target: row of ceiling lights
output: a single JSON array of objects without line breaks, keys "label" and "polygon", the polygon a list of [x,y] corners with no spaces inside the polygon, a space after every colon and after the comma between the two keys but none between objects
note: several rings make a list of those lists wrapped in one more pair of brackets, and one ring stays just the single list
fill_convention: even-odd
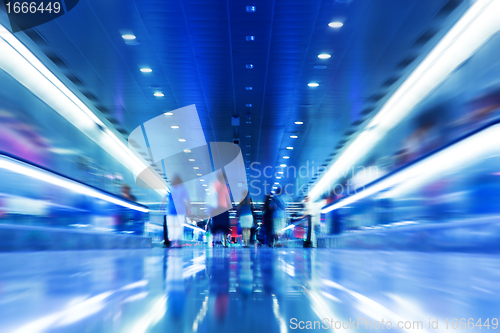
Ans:
[{"label": "row of ceiling lights", "polygon": [[[136,39],[136,36],[131,34],[125,34],[121,37],[126,41],[132,41]],[[339,28],[343,26],[343,22],[336,21],[328,24],[331,28]],[[330,54],[323,53],[318,55],[318,59],[327,59],[332,58]],[[256,6],[246,6],[246,12],[256,12]],[[148,67],[144,67],[139,69],[143,73],[151,73],[152,69]],[[154,94],[155,97],[164,97],[164,94],[160,91],[155,91]],[[246,36],[246,41],[255,41],[255,36]],[[319,86],[319,84],[315,82],[312,82],[307,85],[314,88]],[[246,69],[253,69],[255,65],[251,64],[246,64]],[[252,86],[247,86],[244,88],[248,91],[254,90]],[[177,140],[180,142],[186,142],[186,139],[180,138]],[[300,121],[296,121],[295,124],[297,125],[301,125],[304,123]],[[173,129],[179,129],[179,126],[174,125],[170,127]],[[290,138],[296,139],[299,137],[296,135],[291,135]],[[293,147],[289,146],[285,148],[288,150],[293,150]],[[248,103],[247,102],[246,107],[252,107],[252,104]],[[285,155],[282,159],[289,159],[289,156]],[[174,115],[170,112],[167,112],[166,115]],[[286,167],[286,164],[281,164],[280,167]],[[193,167],[193,169],[198,170],[200,167]],[[187,153],[190,153],[190,150],[183,150]],[[278,187],[274,185],[272,193],[276,188]],[[190,162],[194,162],[194,159],[189,159]],[[279,185],[279,183],[275,181],[275,185]],[[278,176],[277,179],[281,179],[281,176]],[[282,170],[279,174],[283,174]],[[197,176],[201,176],[201,174],[197,174]],[[251,137],[249,134],[247,137]],[[247,147],[251,147],[248,144]],[[205,183],[203,186],[207,186]],[[199,181],[204,181],[203,179]],[[208,192],[208,189],[205,190]]]},{"label": "row of ceiling lights", "polygon": [[[337,29],[342,27],[343,23],[339,21],[333,21],[335,22],[330,22],[328,25],[329,27]],[[330,59],[331,55],[326,53],[322,53],[318,55],[318,58],[323,60]],[[320,85],[316,82],[312,82],[308,83],[308,87],[315,88],[319,86]],[[278,182],[274,182],[274,184],[272,192],[274,194],[280,183],[277,181]],[[276,177],[277,180],[281,179],[283,174],[283,171],[278,172],[279,176]],[[298,139],[298,135],[290,135],[290,138],[294,139]],[[295,124],[298,125],[303,125],[303,121],[296,121]],[[281,163],[280,167],[284,168],[287,166],[285,163]],[[289,146],[285,148],[288,150],[293,150],[293,147]],[[287,155],[286,155],[282,158],[284,159],[288,159],[291,157]]]},{"label": "row of ceiling lights", "polygon": [[[122,37],[125,41],[129,41],[137,39],[136,38],[136,36],[131,34],[125,34],[127,35],[122,35]],[[154,70],[148,67],[143,67],[139,69],[143,73],[150,73]],[[155,91],[154,94],[155,97],[164,97],[164,94],[160,91]],[[181,128],[177,125],[172,125],[171,128],[174,129],[178,129]],[[172,116],[174,112],[166,112],[165,115],[168,116]],[[180,142],[186,142],[186,139],[182,138],[178,138],[179,143]],[[190,154],[192,150],[186,149],[183,151],[187,154]],[[195,159],[190,158],[188,162],[195,162]],[[199,170],[199,167],[195,166],[192,168],[195,170]],[[202,176],[201,172],[196,174],[198,176]],[[209,194],[209,190],[210,189],[206,188],[207,194]],[[203,184],[203,187],[207,187],[207,184]],[[204,182],[204,179],[200,179],[201,182]],[[250,89],[251,91],[251,86]]]}]

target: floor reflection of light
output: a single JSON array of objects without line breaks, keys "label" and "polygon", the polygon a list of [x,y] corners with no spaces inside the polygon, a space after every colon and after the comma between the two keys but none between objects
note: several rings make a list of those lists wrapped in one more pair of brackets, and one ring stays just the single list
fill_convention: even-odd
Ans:
[{"label": "floor reflection of light", "polygon": [[280,326],[280,332],[282,333],[286,333],[287,331],[287,326],[285,321],[279,312],[279,304],[277,299],[275,295],[272,295],[273,305],[273,310],[274,314],[278,321]]},{"label": "floor reflection of light", "polygon": [[323,291],[322,293],[321,291],[321,295],[331,300],[339,303],[344,303],[341,300],[334,296],[328,293]]},{"label": "floor reflection of light", "polygon": [[167,304],[166,306],[167,296],[160,296],[155,299],[152,305],[147,311],[142,318],[141,318],[134,324],[132,329],[128,332],[133,333],[141,333],[146,332],[148,328],[154,326],[158,321],[162,319],[165,314],[167,310]]},{"label": "floor reflection of light", "polygon": [[[311,291],[306,288],[302,286],[305,291],[306,291],[306,295],[310,297],[311,303],[311,309],[315,312],[319,319],[319,320],[323,320],[325,318],[332,321],[339,322],[343,322],[330,310],[331,308],[327,302],[325,302],[323,298],[315,291]],[[338,332],[350,332],[350,330],[341,327],[335,331]],[[330,326],[327,329],[333,330]]]},{"label": "floor reflection of light", "polygon": [[208,307],[208,296],[206,296],[204,300],[201,308],[197,316],[194,321],[192,330],[195,332],[197,331],[199,324],[200,323],[201,323],[206,315]]},{"label": "floor reflection of light", "polygon": [[183,272],[183,279],[185,279],[196,274],[197,273],[205,269],[207,267],[203,264],[195,264],[185,268]]},{"label": "floor reflection of light", "polygon": [[283,264],[283,270],[288,274],[293,277],[295,276],[294,267],[286,263],[284,260],[280,259],[280,260]]},{"label": "floor reflection of light", "polygon": [[148,285],[148,281],[146,280],[141,280],[127,285],[121,288],[121,290],[128,290],[137,288],[142,287],[146,287],[144,286]]},{"label": "floor reflection of light", "polygon": [[121,303],[127,303],[132,302],[146,298],[149,294],[149,292],[143,292],[130,296],[122,301]]}]

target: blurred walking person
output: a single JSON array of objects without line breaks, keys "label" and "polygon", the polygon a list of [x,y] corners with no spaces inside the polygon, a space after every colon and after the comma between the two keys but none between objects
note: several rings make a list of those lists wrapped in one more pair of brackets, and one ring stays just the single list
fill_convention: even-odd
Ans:
[{"label": "blurred walking person", "polygon": [[185,188],[179,175],[175,175],[171,183],[168,204],[167,216],[168,232],[170,235],[171,247],[181,247],[181,242],[183,235],[184,225],[186,214],[190,215],[191,205],[187,189]]},{"label": "blurred walking person", "polygon": [[273,235],[273,228],[272,207],[271,203],[272,199],[271,194],[267,194],[264,202],[262,219],[265,233],[265,243],[270,247],[272,247],[274,238]]},{"label": "blurred walking person", "polygon": [[285,213],[286,205],[285,200],[283,199],[281,187],[276,189],[274,197],[272,199],[272,204],[271,202],[272,209],[273,231],[273,243],[277,244],[283,233],[283,229],[285,228],[286,218],[286,211]]},{"label": "blurred walking person", "polygon": [[240,225],[242,229],[242,233],[244,245],[244,247],[249,247],[250,243],[250,230],[253,226],[254,222],[253,215],[254,206],[253,208],[253,202],[248,193],[244,200],[239,204],[238,208],[238,212]]},{"label": "blurred walking person", "polygon": [[210,214],[212,217],[212,232],[214,239],[214,245],[218,245],[226,247],[226,235],[229,230],[229,211],[232,207],[232,203],[229,194],[229,189],[226,183],[224,175],[222,172],[218,172],[216,181],[212,184],[213,190],[211,196],[211,210]]}]

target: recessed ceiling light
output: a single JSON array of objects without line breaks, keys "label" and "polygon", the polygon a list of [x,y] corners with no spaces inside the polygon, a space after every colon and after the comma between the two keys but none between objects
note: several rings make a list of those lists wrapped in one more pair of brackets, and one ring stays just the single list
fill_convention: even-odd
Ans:
[{"label": "recessed ceiling light", "polygon": [[278,177],[280,176],[276,177],[276,179],[281,179],[283,177]]},{"label": "recessed ceiling light", "polygon": [[158,91],[154,93],[154,96],[158,97],[162,97],[165,95],[161,92]]},{"label": "recessed ceiling light", "polygon": [[170,127],[173,129],[178,129],[179,127],[180,126],[174,125]]},{"label": "recessed ceiling light", "polygon": [[136,39],[136,36],[131,34],[126,34],[122,35],[122,38],[125,40],[132,40]]},{"label": "recessed ceiling light", "polygon": [[177,140],[180,142],[186,142],[186,140],[181,138]]},{"label": "recessed ceiling light", "polygon": [[334,28],[339,28],[343,26],[343,23],[338,21],[334,21],[336,22],[332,22],[328,24],[329,27]]},{"label": "recessed ceiling light", "polygon": [[141,68],[140,71],[144,73],[148,73],[152,72],[152,69],[148,68]]},{"label": "recessed ceiling light", "polygon": [[253,69],[254,67],[254,65],[252,64],[247,64],[244,66],[248,69]]},{"label": "recessed ceiling light", "polygon": [[209,185],[205,184],[202,184],[202,186],[207,187]]},{"label": "recessed ceiling light", "polygon": [[286,167],[288,165],[284,164],[280,164],[280,167]]},{"label": "recessed ceiling light", "polygon": [[253,90],[253,87],[249,86],[248,86],[244,88],[248,91],[249,91]]},{"label": "recessed ceiling light", "polygon": [[183,151],[186,153],[191,153],[191,150],[187,149]]},{"label": "recessed ceiling light", "polygon": [[202,176],[202,174],[195,174],[198,176]]},{"label": "recessed ceiling light", "polygon": [[297,139],[298,137],[299,136],[293,135],[291,135],[290,138]]},{"label": "recessed ceiling light", "polygon": [[289,159],[291,157],[287,156],[283,156],[283,159]]},{"label": "recessed ceiling light", "polygon": [[295,124],[300,125],[304,124],[303,123],[302,121],[296,121]]},{"label": "recessed ceiling light", "polygon": [[250,104],[246,104],[246,107],[252,107],[252,104],[248,103]]},{"label": "recessed ceiling light", "polygon": [[328,59],[332,56],[329,54],[320,54],[319,53],[318,58],[323,59]]},{"label": "recessed ceiling light", "polygon": [[255,12],[256,10],[256,6],[246,6],[246,11],[250,13],[251,12]]},{"label": "recessed ceiling light", "polygon": [[313,83],[308,83],[308,86],[311,87],[317,87],[320,85],[318,83],[312,82]]},{"label": "recessed ceiling light", "polygon": [[254,41],[255,40],[255,36],[246,36],[246,41]]},{"label": "recessed ceiling light", "polygon": [[165,115],[170,116],[174,115],[173,114],[172,112],[166,112]]},{"label": "recessed ceiling light", "polygon": [[198,167],[193,167],[193,169],[198,170],[200,168]]},{"label": "recessed ceiling light", "polygon": [[287,150],[293,150],[293,147],[286,147]]},{"label": "recessed ceiling light", "polygon": [[203,179],[198,180],[201,182],[202,182],[205,180]]},{"label": "recessed ceiling light", "polygon": [[275,182],[274,184],[279,185],[279,182]]},{"label": "recessed ceiling light", "polygon": [[190,162],[194,162],[196,160],[194,159],[189,159]]},{"label": "recessed ceiling light", "polygon": [[284,172],[282,171],[278,171],[278,174],[284,174]]}]

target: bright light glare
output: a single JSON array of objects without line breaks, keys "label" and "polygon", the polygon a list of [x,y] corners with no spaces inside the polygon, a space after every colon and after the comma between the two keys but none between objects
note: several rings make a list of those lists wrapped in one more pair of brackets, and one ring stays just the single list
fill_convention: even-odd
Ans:
[{"label": "bright light glare", "polygon": [[308,83],[308,86],[311,87],[317,87],[320,85],[318,83],[312,82],[313,83]]},{"label": "bright light glare", "polygon": [[287,150],[293,150],[293,147],[286,147]]},{"label": "bright light glare", "polygon": [[300,125],[304,124],[303,123],[302,121],[296,121],[295,124]]},{"label": "bright light glare", "polygon": [[179,129],[179,126],[174,125],[170,127],[173,129]]},{"label": "bright light glare", "polygon": [[295,135],[291,135],[290,138],[291,138],[295,139],[299,137]]},{"label": "bright light glare", "polygon": [[[490,156],[498,152],[498,147],[500,147],[500,125],[495,125],[482,131],[428,157],[398,172],[371,186],[366,187],[366,189],[342,200],[331,206],[322,209],[321,213],[326,213],[353,203],[374,194],[379,193],[390,188],[390,192],[385,194],[387,197],[398,197],[421,185],[442,177],[442,175],[459,166],[464,167],[481,160],[485,156]],[[469,153],[463,154],[464,150]]]},{"label": "bright light glare", "polygon": [[318,58],[323,59],[328,59],[332,56],[329,54],[320,54],[319,53]]},{"label": "bright light glare", "polygon": [[141,68],[140,71],[144,73],[148,73],[152,72],[152,69],[148,68]]},{"label": "bright light glare", "polygon": [[162,97],[165,95],[161,92],[156,92],[155,91],[154,96],[158,97]]},{"label": "bright light glare", "polygon": [[283,156],[283,159],[289,159],[291,157],[287,156]]},{"label": "bright light glare", "polygon": [[136,36],[131,34],[126,34],[122,35],[122,38],[125,40],[132,40],[136,39]]},{"label": "bright light glare", "polygon": [[329,27],[334,28],[339,28],[343,26],[343,23],[341,22],[335,21],[337,22],[332,22],[328,24]]},{"label": "bright light glare", "polygon": [[[23,44],[0,23],[0,48],[2,52],[0,59],[0,68],[10,75],[77,128],[84,134],[99,145],[112,156],[136,175],[147,167],[146,163],[136,156],[132,152],[117,136],[114,131],[110,130],[92,111],[66,86]],[[98,131],[97,123],[105,131]]]},{"label": "bright light glare", "polygon": [[309,193],[311,200],[315,201],[326,191],[329,186],[339,179],[344,171],[348,169],[374,148],[381,139],[405,117],[425,98],[451,74],[458,66],[468,59],[494,34],[500,30],[500,20],[498,16],[500,12],[500,1],[492,0],[479,0],[474,2],[461,18],[455,24],[389,99],[378,113],[367,125],[364,132],[359,135],[344,151]]}]

